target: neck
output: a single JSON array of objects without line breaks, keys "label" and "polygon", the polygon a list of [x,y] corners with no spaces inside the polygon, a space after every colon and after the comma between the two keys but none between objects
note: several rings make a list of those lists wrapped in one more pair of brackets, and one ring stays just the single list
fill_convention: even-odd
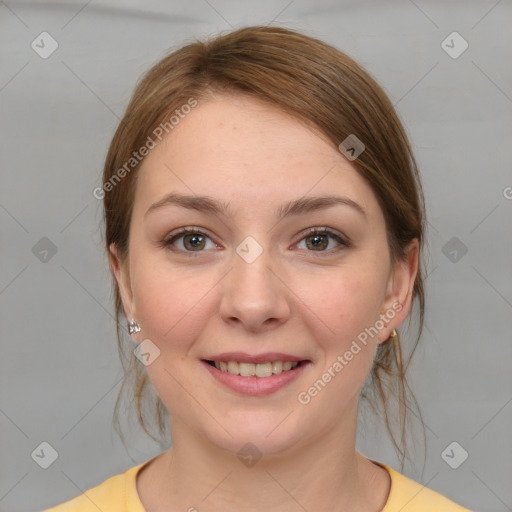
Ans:
[{"label": "neck", "polygon": [[324,434],[312,440],[300,442],[277,454],[265,455],[255,463],[247,459],[243,462],[232,452],[223,449],[174,418],[171,423],[172,448],[160,456],[151,474],[146,474],[146,479],[152,483],[143,485],[147,492],[138,491],[147,512],[172,511],[176,510],[187,511],[217,510],[250,512],[255,511],[281,512],[300,509],[312,512],[319,510],[343,510],[353,512],[379,512],[384,506],[389,492],[390,478],[385,470],[373,464],[355,450],[357,407],[351,420],[341,421],[335,428],[329,427]]}]

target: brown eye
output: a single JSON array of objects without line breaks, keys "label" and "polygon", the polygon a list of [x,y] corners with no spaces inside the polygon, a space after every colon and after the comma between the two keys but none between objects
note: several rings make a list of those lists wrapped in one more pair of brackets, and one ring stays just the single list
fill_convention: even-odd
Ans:
[{"label": "brown eye", "polygon": [[[184,228],[162,242],[162,245],[174,251],[191,252],[203,252],[207,245],[209,239],[214,249],[216,246],[210,239],[210,237],[203,232],[197,229]],[[177,243],[180,239],[183,242]],[[176,249],[172,248],[174,245]]]},{"label": "brown eye", "polygon": [[187,249],[196,250],[200,250],[204,248],[205,244],[205,237],[200,234],[193,234],[191,235],[187,235],[183,236],[183,240],[184,240],[183,244]]},{"label": "brown eye", "polygon": [[[306,240],[306,244],[309,248],[320,249],[324,249],[328,246],[329,242],[327,236],[323,234],[317,234],[315,235],[306,237],[305,240]],[[308,240],[312,241],[308,244]]]},{"label": "brown eye", "polygon": [[350,246],[349,242],[336,232],[326,228],[322,229],[312,228],[301,241],[304,240],[307,248],[310,252],[331,252],[331,250],[325,250],[329,245],[330,239],[335,240],[339,246],[332,248],[332,252],[338,250],[341,248]]}]

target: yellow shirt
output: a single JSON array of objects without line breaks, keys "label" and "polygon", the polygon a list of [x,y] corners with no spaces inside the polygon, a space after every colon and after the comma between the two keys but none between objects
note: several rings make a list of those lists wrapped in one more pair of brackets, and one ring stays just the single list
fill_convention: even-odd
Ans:
[{"label": "yellow shirt", "polygon": [[[146,512],[139,498],[136,487],[136,476],[139,470],[153,459],[149,460],[122,473],[109,478],[99,485],[88,490],[83,494],[62,504],[44,511],[45,512],[95,512],[99,510],[107,512]],[[438,493],[412,480],[380,462],[372,461],[387,470],[391,477],[391,487],[387,502],[381,512],[470,512],[469,509],[460,506]]]}]

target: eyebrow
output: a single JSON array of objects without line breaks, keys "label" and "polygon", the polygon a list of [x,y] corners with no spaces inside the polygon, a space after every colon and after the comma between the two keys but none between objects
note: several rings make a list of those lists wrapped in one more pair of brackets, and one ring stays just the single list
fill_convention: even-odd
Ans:
[{"label": "eyebrow", "polygon": [[[276,214],[280,221],[286,216],[304,214],[310,213],[338,205],[344,205],[350,207],[359,213],[367,220],[367,212],[363,207],[350,198],[346,197],[331,195],[325,196],[305,196],[301,198],[287,202],[278,208]],[[218,215],[225,213],[233,217],[233,213],[230,208],[229,204],[223,202],[209,196],[185,195],[177,193],[170,193],[150,206],[146,212],[145,216],[150,212],[168,205],[177,205],[185,208]]]}]

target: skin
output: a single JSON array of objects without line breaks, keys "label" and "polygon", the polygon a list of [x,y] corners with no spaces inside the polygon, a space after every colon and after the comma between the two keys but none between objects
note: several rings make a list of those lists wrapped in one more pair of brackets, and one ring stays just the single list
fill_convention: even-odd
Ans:
[{"label": "skin", "polygon": [[[110,263],[119,284],[126,316],[137,320],[143,329],[132,337],[138,342],[149,338],[161,353],[147,368],[152,385],[170,412],[173,446],[150,463],[137,477],[137,490],[147,512],[196,510],[201,511],[245,511],[338,510],[376,512],[384,507],[390,491],[389,473],[355,450],[359,393],[370,371],[377,348],[408,315],[418,262],[418,242],[412,240],[405,260],[391,268],[384,218],[374,193],[352,165],[324,136],[274,107],[244,96],[215,95],[192,110],[143,161],[139,173],[131,225],[128,260],[120,261],[115,246],[111,246]],[[215,381],[199,360],[225,351],[242,351],[252,354],[273,351],[296,355],[313,363],[293,383],[272,394],[256,398],[238,394]],[[305,391],[349,348],[353,340],[398,303],[403,307],[306,406],[297,401],[298,393]],[[350,206],[338,205],[306,214],[293,215],[278,222],[275,211],[286,201],[331,193],[350,198],[366,210],[367,219]],[[232,212],[217,216],[171,204],[145,214],[149,207],[170,192],[213,197],[229,204]],[[183,236],[166,249],[161,243],[180,227],[197,227],[208,233],[200,252]],[[330,237],[321,237],[321,248],[315,248],[307,228],[327,226],[351,240],[349,248]],[[247,236],[252,236],[264,250],[254,262],[248,264],[235,250]],[[256,465],[247,468],[235,454],[250,440],[263,455]]]}]

